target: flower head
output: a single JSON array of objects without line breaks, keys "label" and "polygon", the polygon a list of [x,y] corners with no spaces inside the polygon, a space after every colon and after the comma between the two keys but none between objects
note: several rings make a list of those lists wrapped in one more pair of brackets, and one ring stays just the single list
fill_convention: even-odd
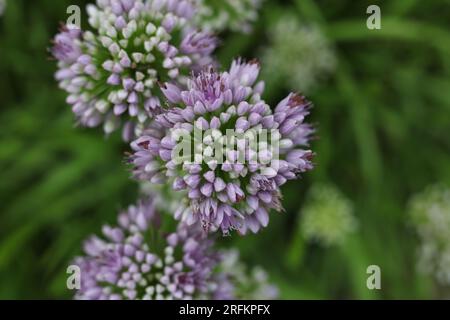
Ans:
[{"label": "flower head", "polygon": [[258,18],[258,10],[261,4],[262,0],[224,0],[220,1],[214,0],[196,0],[196,6],[197,10],[196,19],[198,24],[203,26],[205,29],[219,32],[228,29],[247,33],[251,31],[252,25]]},{"label": "flower head", "polygon": [[91,29],[86,31],[69,29],[65,26],[54,40],[53,55],[58,61],[58,71],[56,75],[61,87],[69,94],[67,100],[81,125],[91,127],[103,124],[106,133],[114,132],[125,120],[124,131],[124,139],[130,139],[139,128],[150,117],[161,112],[161,93],[157,81],[183,83],[191,71],[212,63],[211,54],[217,43],[216,39],[208,33],[193,28],[189,22],[194,13],[194,8],[189,0],[174,1],[166,0],[97,0],[96,5],[88,5],[87,12]]},{"label": "flower head", "polygon": [[302,211],[302,230],[305,237],[310,240],[319,242],[325,246],[338,245],[345,241],[348,235],[355,231],[357,224],[353,214],[353,208],[351,202],[344,197],[336,188],[330,185],[315,185],[309,192],[307,201]]},{"label": "flower head", "polygon": [[226,279],[221,291],[223,293],[227,291],[236,299],[251,300],[273,300],[278,298],[279,294],[278,288],[274,285],[269,283],[269,278],[265,270],[261,267],[255,267],[251,269],[240,260],[239,253],[237,250],[232,249],[230,250],[225,250],[221,252],[221,262],[219,265],[220,274]]},{"label": "flower head", "polygon": [[282,211],[280,187],[289,180],[295,179],[302,173],[312,169],[312,151],[303,148],[309,139],[312,129],[303,121],[309,113],[310,103],[301,95],[291,94],[277,105],[274,111],[260,98],[265,84],[257,81],[260,66],[254,61],[247,63],[237,59],[232,65],[229,72],[217,73],[210,68],[189,80],[187,91],[166,83],[162,90],[173,106],[155,118],[155,123],[131,144],[134,152],[130,159],[134,167],[134,175],[139,179],[156,183],[169,181],[173,189],[186,193],[186,205],[177,210],[175,217],[190,225],[201,224],[206,232],[219,230],[226,234],[235,228],[244,234],[248,231],[256,232],[268,225],[270,209]]},{"label": "flower head", "polygon": [[103,226],[103,237],[92,236],[85,244],[84,249],[86,255],[75,259],[74,263],[81,269],[81,288],[76,295],[77,299],[99,300],[114,299],[182,299],[222,297],[218,289],[218,276],[213,274],[213,270],[219,261],[219,256],[211,252],[212,241],[204,238],[201,234],[194,229],[182,225],[173,233],[165,235],[161,232],[160,217],[155,210],[152,201],[146,201],[130,207],[119,215],[118,225],[114,227],[108,226]]},{"label": "flower head", "polygon": [[410,216],[418,233],[421,242],[419,250],[419,267],[422,272],[435,276],[438,282],[444,285],[450,285],[450,189],[443,185],[435,185],[428,188],[424,192],[413,197],[410,202],[409,207]]},{"label": "flower head", "polygon": [[3,15],[4,12],[6,7],[6,0],[0,0],[0,16]]},{"label": "flower head", "polygon": [[336,58],[327,40],[318,27],[302,25],[293,17],[283,17],[283,19],[279,20],[271,30],[270,37],[270,44],[262,53],[262,62],[266,66],[265,71],[267,77],[275,82],[294,88],[299,87],[307,93],[311,92],[323,78],[329,74],[334,70],[336,63]]}]

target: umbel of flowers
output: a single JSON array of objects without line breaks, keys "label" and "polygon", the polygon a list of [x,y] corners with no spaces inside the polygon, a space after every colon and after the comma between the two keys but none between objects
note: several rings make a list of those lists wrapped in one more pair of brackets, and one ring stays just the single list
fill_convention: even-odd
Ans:
[{"label": "umbel of flowers", "polygon": [[274,25],[270,30],[269,38],[271,42],[263,49],[262,56],[262,61],[265,67],[265,76],[271,77],[272,83],[294,88],[302,88],[303,92],[309,93],[316,89],[317,85],[327,77],[335,69],[337,61],[334,51],[328,40],[319,27],[312,25],[302,25],[295,17],[283,16]]},{"label": "umbel of flowers", "polygon": [[225,278],[227,280],[222,283],[227,286],[231,285],[231,291],[236,299],[261,300],[272,300],[277,299],[279,295],[278,288],[268,282],[268,276],[265,270],[259,266],[255,267],[250,270],[245,264],[240,261],[240,256],[238,251],[234,249],[230,249],[221,251],[221,260],[219,266],[220,276]]},{"label": "umbel of flowers", "polygon": [[[313,129],[303,121],[309,113],[310,103],[300,95],[290,94],[272,110],[261,97],[265,85],[257,80],[260,68],[258,63],[236,60],[228,72],[218,73],[211,68],[190,79],[185,90],[169,83],[164,84],[162,89],[171,106],[168,110],[156,117],[155,124],[148,128],[132,145],[134,152],[130,159],[134,167],[134,174],[138,179],[155,183],[170,183],[175,191],[185,191],[185,206],[181,205],[175,214],[176,218],[189,225],[201,225],[205,231],[221,231],[226,234],[235,229],[244,234],[250,230],[255,233],[269,224],[269,210],[282,211],[280,187],[289,180],[298,178],[300,174],[312,169],[313,152],[305,148]],[[268,133],[269,138],[255,143],[250,139],[229,138],[229,130],[242,136]],[[192,160],[191,154],[179,156],[178,148],[180,137],[191,144],[195,153]],[[215,157],[221,147],[224,162]],[[230,139],[235,142],[229,149]],[[198,138],[197,131],[204,133]]]},{"label": "umbel of flowers", "polygon": [[84,249],[86,256],[75,259],[74,263],[81,268],[81,288],[76,294],[76,299],[169,299],[220,298],[217,294],[218,284],[212,271],[219,261],[219,255],[214,253],[211,248],[212,241],[205,238],[195,229],[180,225],[175,232],[165,236],[160,230],[161,216],[156,212],[152,201],[146,201],[130,207],[119,215],[117,227],[103,226],[103,238],[95,236],[91,237],[85,244]]},{"label": "umbel of flowers", "polygon": [[194,0],[198,9],[195,19],[199,25],[202,25],[205,29],[217,32],[223,31],[227,29],[247,33],[251,31],[252,23],[256,21],[258,16],[258,10],[261,4],[262,0]]},{"label": "umbel of flowers", "polygon": [[2,16],[5,10],[6,6],[6,0],[0,0],[0,16]]},{"label": "umbel of flowers", "polygon": [[310,241],[319,243],[326,247],[343,245],[349,236],[357,230],[357,221],[353,214],[353,204],[334,186],[330,184],[317,184],[312,187],[308,193],[305,204],[301,211],[302,216],[301,223],[301,229],[304,237]]},{"label": "umbel of flowers", "polygon": [[[237,260],[237,254],[214,250],[212,232],[237,230],[242,234],[256,232],[268,225],[270,210],[282,211],[280,186],[313,168],[312,153],[307,146],[314,128],[304,122],[311,105],[302,95],[291,93],[272,109],[261,97],[265,84],[258,80],[260,69],[259,63],[236,60],[227,72],[216,72],[212,55],[218,40],[208,32],[229,29],[248,31],[249,23],[255,19],[259,0],[228,0],[219,2],[210,0],[98,0],[87,9],[89,27],[85,30],[64,26],[55,38],[52,53],[58,62],[57,81],[68,94],[67,99],[80,125],[91,127],[103,126],[105,132],[110,133],[122,126],[124,140],[132,140],[130,159],[134,176],[140,180],[145,199],[119,214],[117,226],[103,226],[103,236],[92,236],[84,245],[84,255],[73,262],[81,268],[81,287],[76,294],[76,299],[191,299],[276,298],[277,290],[267,283],[267,275],[259,269],[248,277],[245,266]],[[171,229],[170,218],[159,215],[155,206],[163,208],[179,220],[178,227]],[[192,152],[184,153],[186,145]]]},{"label": "umbel of flowers", "polygon": [[[260,276],[255,278],[255,274],[248,275],[243,264],[237,260],[238,256],[231,256],[226,252],[218,252],[213,250],[214,241],[210,238],[206,238],[203,232],[197,228],[180,224],[174,233],[165,234],[166,228],[162,222],[162,216],[155,210],[153,199],[146,199],[119,214],[117,226],[103,226],[103,237],[93,236],[84,243],[85,256],[76,258],[73,263],[81,269],[81,286],[74,298],[85,300],[168,300],[213,299],[217,300],[242,298],[262,299],[267,297],[276,298],[274,287],[267,283],[267,278],[263,276],[264,271],[258,271]],[[255,283],[250,287],[242,284]]]},{"label": "umbel of flowers", "polygon": [[450,189],[446,184],[437,184],[428,187],[425,191],[416,195],[410,200],[409,207],[409,211],[413,224],[417,231],[420,242],[420,246],[418,252],[418,267],[421,272],[436,278],[437,282],[443,286],[448,286],[450,282]]},{"label": "umbel of flowers", "polygon": [[194,28],[189,22],[196,11],[189,0],[174,1],[168,0],[97,0],[96,5],[90,4],[87,9],[90,30],[83,30],[64,27],[55,38],[52,54],[58,61],[58,69],[56,76],[61,88],[68,93],[67,102],[71,105],[79,124],[89,127],[95,127],[102,124],[106,133],[112,132],[124,123],[124,139],[132,138],[139,126],[154,115],[159,113],[162,103],[158,81],[182,84],[190,72],[211,64],[212,60],[210,56],[217,43],[216,39],[210,34]]}]

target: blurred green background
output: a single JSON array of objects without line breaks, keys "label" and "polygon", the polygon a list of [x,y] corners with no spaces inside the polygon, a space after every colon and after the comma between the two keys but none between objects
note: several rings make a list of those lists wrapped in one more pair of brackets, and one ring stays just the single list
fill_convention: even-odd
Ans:
[{"label": "blurred green background", "polygon": [[[225,33],[218,54],[222,64],[227,67],[234,56],[262,57],[271,44],[271,30],[276,22],[293,15],[300,24],[316,25],[328,40],[336,60],[335,69],[319,81],[307,95],[315,104],[310,121],[317,124],[318,134],[311,147],[317,154],[315,170],[298,181],[286,184],[283,191],[286,213],[272,214],[269,226],[258,235],[224,238],[223,245],[239,247],[242,257],[250,266],[260,265],[265,268],[285,299],[348,299],[442,298],[442,290],[431,277],[420,274],[416,267],[418,239],[409,222],[407,203],[411,196],[433,183],[450,181],[450,60],[449,1],[365,1],[299,0],[283,1],[265,0],[252,34]],[[104,222],[114,222],[118,210],[136,201],[137,186],[130,178],[122,159],[127,146],[121,142],[119,132],[107,139],[100,130],[75,128],[73,115],[53,77],[56,67],[47,50],[60,22],[66,19],[66,7],[71,4],[85,5],[88,1],[10,0],[0,23],[0,299],[70,298],[73,294],[65,288],[66,269],[71,259],[81,252],[82,239],[99,230]],[[306,241],[302,234],[302,211],[309,188],[320,183],[332,184],[352,203],[358,228],[338,245],[325,246]],[[268,85],[265,99],[273,105],[292,90],[303,90],[273,79],[283,79],[287,75],[265,74]],[[382,30],[366,29],[366,8],[371,4],[379,4],[382,15]],[[366,268],[373,264],[380,266],[382,290],[368,290]]]}]

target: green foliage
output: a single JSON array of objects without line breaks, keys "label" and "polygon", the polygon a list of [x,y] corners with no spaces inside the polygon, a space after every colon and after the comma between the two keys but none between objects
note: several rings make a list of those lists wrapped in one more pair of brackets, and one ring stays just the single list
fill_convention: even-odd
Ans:
[{"label": "green foliage", "polygon": [[[408,199],[428,185],[450,180],[450,80],[450,35],[445,2],[399,1],[376,1],[382,8],[382,30],[366,29],[366,9],[373,1],[292,0],[264,1],[252,34],[225,33],[218,53],[222,66],[228,66],[234,56],[257,58],[270,41],[270,26],[282,16],[294,15],[300,23],[317,25],[335,48],[337,63],[335,73],[318,84],[309,99],[313,101],[312,121],[317,123],[318,134],[311,147],[317,154],[316,169],[299,181],[287,184],[283,191],[286,213],[272,215],[269,227],[257,236],[223,238],[223,246],[237,246],[248,266],[262,265],[279,288],[283,298],[425,298],[440,297],[432,276],[421,275],[416,268],[417,238],[409,226]],[[102,223],[115,221],[116,211],[134,202],[138,190],[122,160],[128,147],[121,142],[119,133],[105,139],[101,130],[75,128],[71,110],[53,78],[56,63],[50,60],[47,49],[60,21],[67,19],[66,8],[75,1],[37,0],[10,0],[0,22],[0,125],[1,129],[0,158],[0,298],[68,298],[73,295],[65,287],[66,269],[72,257],[80,252],[83,239],[100,228]],[[302,207],[309,187],[324,181],[331,182],[352,202],[358,230],[340,248],[325,248],[299,240]],[[380,265],[382,274],[382,291],[366,289],[366,267],[372,264]],[[282,84],[267,89],[266,100],[272,104],[288,94],[289,89]],[[299,259],[289,258],[297,250]],[[89,1],[76,1],[83,6]]]}]

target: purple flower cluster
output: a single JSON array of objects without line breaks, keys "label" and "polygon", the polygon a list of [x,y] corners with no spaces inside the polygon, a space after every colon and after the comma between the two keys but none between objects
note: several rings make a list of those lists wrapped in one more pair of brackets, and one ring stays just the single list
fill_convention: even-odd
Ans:
[{"label": "purple flower cluster", "polygon": [[[186,203],[177,210],[174,217],[189,225],[201,225],[205,231],[221,230],[225,234],[234,229],[245,235],[249,230],[255,233],[269,224],[269,210],[282,211],[280,187],[289,180],[298,178],[299,174],[312,169],[312,151],[303,148],[308,142],[313,129],[303,121],[309,113],[310,103],[301,95],[291,94],[277,105],[273,112],[261,97],[264,87],[263,82],[257,82],[260,68],[256,61],[246,62],[236,60],[228,72],[218,73],[210,69],[192,77],[188,82],[186,91],[170,83],[163,84],[162,90],[172,107],[155,117],[155,124],[147,129],[132,145],[134,152],[130,159],[134,167],[135,178],[156,183],[162,182],[171,183],[174,190],[186,192]],[[239,139],[228,136],[228,129],[244,136],[270,132],[270,137],[255,144],[248,139]],[[196,154],[192,157],[179,156],[180,131],[184,139],[190,141]],[[217,146],[228,146],[233,141],[233,148],[223,148],[224,162],[216,161]],[[195,135],[198,130],[202,132],[200,139]]]},{"label": "purple flower cluster", "polygon": [[61,88],[68,93],[67,100],[81,125],[93,128],[103,123],[105,132],[109,133],[120,127],[125,119],[124,132],[124,139],[130,140],[148,119],[161,112],[161,101],[162,95],[157,81],[170,82],[183,85],[190,72],[212,63],[211,55],[217,44],[216,38],[210,34],[196,29],[189,23],[194,14],[194,8],[190,0],[97,0],[97,4],[88,6],[87,11],[92,31],[85,31],[63,27],[60,34],[55,37],[52,54],[58,61],[58,70],[56,76]]},{"label": "purple flower cluster", "polygon": [[[91,300],[142,299],[219,299],[276,297],[274,287],[268,284],[266,274],[258,269],[248,276],[246,268],[230,255],[213,250],[214,241],[210,233],[220,231],[225,235],[236,229],[240,234],[255,233],[268,225],[270,210],[283,211],[280,186],[313,168],[313,152],[307,148],[314,130],[306,121],[311,105],[302,95],[292,93],[273,108],[262,99],[265,83],[259,80],[260,66],[256,61],[235,60],[227,72],[215,72],[216,63],[211,56],[219,41],[207,30],[239,29],[255,19],[259,0],[226,1],[221,4],[207,0],[99,0],[87,7],[89,30],[81,30],[72,26],[64,26],[55,38],[51,52],[58,62],[56,77],[61,88],[68,93],[67,103],[71,105],[79,124],[88,127],[102,126],[107,135],[122,126],[124,140],[131,141],[132,152],[129,157],[134,177],[141,181],[142,190],[148,190],[145,200],[119,214],[117,226],[104,226],[101,237],[93,236],[84,245],[84,256],[73,261],[81,270],[81,287],[74,298]],[[180,222],[167,233],[155,206],[163,207]],[[163,184],[159,189],[152,184]]]},{"label": "purple flower cluster", "polygon": [[76,295],[77,299],[97,300],[122,299],[158,299],[229,298],[230,292],[223,291],[223,277],[214,274],[213,270],[220,260],[220,256],[212,252],[211,248],[213,241],[204,238],[203,234],[193,229],[180,224],[176,232],[166,236],[161,232],[160,223],[160,216],[156,213],[152,201],[147,201],[131,207],[119,215],[117,227],[104,226],[103,230],[103,238],[94,236],[87,241],[84,248],[86,256],[75,259],[74,264],[80,268],[81,274],[81,288]]}]

